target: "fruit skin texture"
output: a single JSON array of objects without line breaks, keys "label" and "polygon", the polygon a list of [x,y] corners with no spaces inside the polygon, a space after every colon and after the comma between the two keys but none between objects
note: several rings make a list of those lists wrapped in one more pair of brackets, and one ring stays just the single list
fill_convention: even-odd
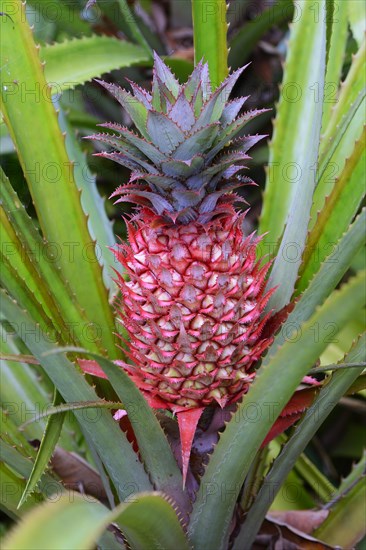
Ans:
[{"label": "fruit skin texture", "polygon": [[129,227],[129,244],[120,245],[114,253],[129,275],[130,281],[126,282],[120,275],[117,282],[123,296],[119,316],[130,337],[129,355],[133,365],[125,366],[152,404],[176,412],[191,408],[204,407],[216,402],[222,407],[236,400],[246,392],[255,374],[252,368],[270,343],[271,338],[261,338],[261,332],[269,317],[261,315],[271,293],[264,294],[264,280],[269,264],[261,268],[255,259],[257,239],[251,235],[245,239],[242,228],[244,214],[217,218],[204,226],[193,222],[183,225],[164,225],[153,227],[156,220],[151,212],[145,210]]}]

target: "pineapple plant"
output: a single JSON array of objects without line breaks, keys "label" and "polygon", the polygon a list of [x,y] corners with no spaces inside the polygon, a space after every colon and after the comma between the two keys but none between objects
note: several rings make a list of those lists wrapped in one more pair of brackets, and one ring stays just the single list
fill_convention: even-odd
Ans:
[{"label": "pineapple plant", "polygon": [[[132,170],[129,182],[117,188],[113,195],[117,203],[124,201],[133,203],[139,207],[128,223],[129,243],[120,244],[115,250],[116,259],[130,279],[126,282],[117,270],[117,283],[122,296],[118,312],[119,322],[127,329],[129,340],[127,347],[131,365],[118,361],[126,369],[152,406],[170,410],[177,415],[183,441],[192,441],[196,425],[204,408],[215,403],[222,408],[238,400],[247,390],[255,375],[254,366],[271,342],[271,337],[261,336],[270,316],[264,310],[273,290],[265,291],[265,277],[271,263],[256,260],[257,236],[244,234],[243,226],[245,213],[237,212],[233,203],[244,200],[234,192],[240,186],[254,183],[241,174],[249,157],[247,151],[261,139],[261,135],[236,137],[249,121],[263,111],[255,110],[240,114],[247,97],[228,100],[231,91],[245,67],[234,72],[213,92],[211,88],[207,63],[199,62],[185,85],[180,85],[166,64],[155,54],[151,94],[131,82],[133,96],[117,85],[100,81],[130,115],[139,131],[139,135],[115,123],[100,124],[114,133],[100,133],[88,137],[113,147],[113,151],[97,153]],[[189,457],[189,448],[183,451]]]}]

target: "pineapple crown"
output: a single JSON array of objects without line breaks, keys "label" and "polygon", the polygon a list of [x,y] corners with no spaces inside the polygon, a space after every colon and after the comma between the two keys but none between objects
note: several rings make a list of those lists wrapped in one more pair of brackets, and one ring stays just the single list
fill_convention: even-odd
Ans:
[{"label": "pineapple crown", "polygon": [[128,183],[117,188],[111,197],[118,197],[116,202],[132,202],[153,211],[157,215],[176,223],[186,224],[194,220],[204,224],[214,217],[233,213],[233,202],[240,197],[231,192],[244,183],[249,184],[253,181],[238,174],[246,167],[243,163],[248,157],[247,150],[264,137],[260,135],[237,137],[248,121],[267,109],[253,110],[237,116],[248,97],[227,100],[238,78],[247,66],[241,68],[232,73],[216,90],[212,92],[207,63],[199,62],[185,84],[181,86],[171,71],[158,55],[154,54],[153,80],[151,93],[129,80],[133,95],[117,85],[98,80],[115,98],[130,116],[140,134],[139,135],[118,124],[109,122],[99,125],[117,133],[100,133],[87,137],[108,144],[114,150],[95,154],[114,161],[132,170]]}]

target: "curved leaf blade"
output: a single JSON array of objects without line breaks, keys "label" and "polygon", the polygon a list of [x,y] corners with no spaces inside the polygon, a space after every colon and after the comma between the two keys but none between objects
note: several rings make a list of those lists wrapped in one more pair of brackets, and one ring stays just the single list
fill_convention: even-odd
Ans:
[{"label": "curved leaf blade", "polygon": [[[7,2],[1,1],[0,8],[6,12],[12,7],[13,21],[1,16],[1,41],[4,72],[3,84],[1,88],[1,109],[10,134],[18,152],[20,162],[31,192],[43,234],[57,248],[57,265],[60,266],[65,279],[69,281],[76,300],[85,310],[89,321],[97,328],[101,338],[100,351],[108,350],[110,356],[115,356],[116,350],[114,339],[114,322],[106,289],[103,283],[101,270],[96,257],[95,244],[88,233],[87,220],[80,203],[79,192],[75,184],[72,165],[67,155],[64,140],[57,121],[57,116],[49,95],[49,89],[25,13],[25,5],[14,0]],[[30,127],[38,139],[30,139],[29,132]],[[74,220],[72,224],[65,221],[70,219]]]},{"label": "curved leaf blade", "polygon": [[170,550],[175,547],[184,550],[189,550],[189,545],[172,507],[159,493],[148,493],[137,495],[132,502],[123,503],[116,508],[112,512],[100,503],[90,498],[86,498],[76,493],[69,493],[54,503],[50,502],[39,507],[27,516],[19,527],[14,530],[4,542],[3,550],[30,550],[34,548],[41,550],[62,550],[66,547],[75,550],[93,550],[98,539],[110,523],[115,522],[121,528],[132,548],[149,548],[149,550]]},{"label": "curved leaf blade", "polygon": [[335,248],[324,261],[319,270],[313,278],[309,285],[299,299],[294,308],[281,328],[269,350],[266,360],[270,358],[285,341],[290,334],[294,327],[297,328],[313,314],[318,306],[326,299],[335,288],[349,268],[354,257],[360,249],[365,243],[366,208],[364,209],[337,244]]},{"label": "curved leaf blade", "polygon": [[[303,11],[292,27],[288,56],[286,63],[282,91],[270,151],[269,168],[264,203],[260,225],[260,233],[268,232],[263,241],[264,248],[270,243],[275,244],[283,233],[267,287],[277,286],[286,277],[287,285],[281,285],[271,298],[268,307],[277,311],[289,302],[294,288],[306,238],[315,181],[315,176],[321,127],[322,111],[322,102],[324,90],[326,47],[326,28],[324,17],[314,18],[314,6],[307,3],[302,6]],[[295,102],[291,102],[285,92],[295,85],[297,97]],[[307,91],[317,85],[319,99]],[[322,13],[325,8],[325,1],[314,3]],[[295,258],[289,258],[290,248],[295,249]],[[276,168],[277,178],[273,177],[273,168]],[[307,48],[302,47],[305,41]]]},{"label": "curved leaf blade", "polygon": [[353,36],[357,42],[359,46],[362,42],[364,38],[366,29],[366,7],[364,3],[357,0],[348,0],[345,4],[347,4],[349,21]]},{"label": "curved leaf blade", "polygon": [[341,236],[347,229],[355,216],[365,194],[364,180],[366,159],[365,147],[366,141],[366,127],[360,139],[355,145],[352,155],[347,159],[343,170],[337,179],[331,193],[327,198],[322,211],[318,214],[316,223],[308,236],[306,249],[303,258],[303,262],[300,268],[300,276],[296,288],[297,294],[306,288],[314,275],[319,269],[329,250],[339,251]]},{"label": "curved leaf blade", "polygon": [[319,528],[314,532],[314,536],[331,545],[336,545],[345,548],[354,548],[357,543],[365,537],[365,512],[366,492],[365,473],[346,494],[338,501],[333,505],[328,516]]},{"label": "curved leaf blade", "polygon": [[[27,481],[26,486],[19,502],[18,507],[19,509],[22,505],[33,492],[44,473],[46,469],[54,451],[60,437],[61,432],[66,413],[62,413],[57,415],[51,415],[48,419],[46,427],[36,458],[32,471]],[[61,398],[56,390],[53,402],[53,407],[63,402]]]},{"label": "curved leaf blade", "polygon": [[[75,416],[83,429],[88,435],[113,482],[120,499],[122,500],[137,492],[151,489],[151,484],[138,457],[134,452],[126,437],[108,411],[100,409],[97,423],[79,411],[74,411]],[[35,356],[66,402],[94,401],[98,399],[94,389],[89,386],[81,372],[64,356],[59,354],[57,348],[48,342],[42,333],[37,332],[35,324],[26,312],[22,311],[2,290],[1,301],[1,310],[21,338],[25,337],[27,346],[31,352]]]},{"label": "curved leaf blade", "polygon": [[119,40],[113,37],[93,35],[44,46],[40,51],[40,57],[45,63],[45,76],[47,81],[52,88],[52,93],[58,94],[64,90],[69,89],[98,77],[113,70],[149,61],[150,57],[144,48],[123,40]]},{"label": "curved leaf blade", "polygon": [[332,108],[337,101],[338,91],[338,85],[340,81],[345,54],[348,35],[348,9],[349,1],[345,2],[341,0],[334,0],[334,13],[328,18],[331,26],[330,47],[328,56],[324,92],[323,112],[322,127],[323,131],[327,126],[331,113]]},{"label": "curved leaf blade", "polygon": [[[363,370],[362,367],[337,372],[331,377],[329,382],[324,385],[315,401],[308,410],[290,438],[281,451],[265,480],[248,514],[234,545],[234,550],[238,550],[242,548],[250,548],[269,508],[275,497],[276,493],[280,489],[291,470],[308,443],[344,394]],[[366,357],[366,335],[364,335],[348,353],[344,360],[351,362],[364,361]]]},{"label": "curved leaf blade", "polygon": [[108,218],[106,212],[103,199],[100,195],[96,185],[96,178],[92,173],[89,168],[86,160],[86,156],[77,140],[77,138],[63,111],[59,111],[59,123],[62,131],[66,132],[65,143],[68,155],[74,166],[74,176],[76,185],[81,191],[81,203],[83,210],[88,216],[88,228],[91,238],[96,241],[96,252],[99,262],[103,269],[103,279],[106,286],[113,294],[115,292],[116,286],[112,278],[112,266],[115,261],[115,258],[110,248],[114,246],[116,242],[112,227],[113,225]]},{"label": "curved leaf blade", "polygon": [[[0,240],[1,248],[4,253],[4,265],[9,266],[9,282],[11,287],[3,281],[6,288],[23,307],[29,311],[33,311],[35,320],[39,320],[43,329],[50,330],[54,341],[63,341],[69,344],[78,343],[96,351],[100,349],[96,342],[92,340],[85,329],[88,323],[85,313],[75,299],[68,285],[56,267],[52,252],[54,244],[43,240],[11,185],[8,179],[0,168],[0,197],[1,201],[0,214]],[[29,304],[31,300],[37,301],[39,307],[32,310]],[[1,280],[5,277],[7,271],[3,270]],[[48,317],[45,322],[43,309]],[[30,292],[24,294],[28,288]]]},{"label": "curved leaf blade", "polygon": [[312,229],[316,223],[318,212],[322,210],[325,201],[335,185],[336,178],[340,176],[344,168],[347,159],[351,156],[357,142],[361,137],[364,125],[364,115],[366,100],[366,36],[352,61],[351,67],[344,82],[341,86],[337,101],[331,113],[327,127],[323,129],[319,152],[319,173],[317,177],[317,185],[314,195],[309,228]]},{"label": "curved leaf blade", "polygon": [[140,454],[156,490],[161,491],[173,498],[183,511],[189,506],[187,495],[183,495],[183,485],[182,476],[167,439],[152,409],[134,383],[123,369],[102,357],[90,354],[94,357],[107,376],[114,389],[124,406],[126,410],[137,440]]}]

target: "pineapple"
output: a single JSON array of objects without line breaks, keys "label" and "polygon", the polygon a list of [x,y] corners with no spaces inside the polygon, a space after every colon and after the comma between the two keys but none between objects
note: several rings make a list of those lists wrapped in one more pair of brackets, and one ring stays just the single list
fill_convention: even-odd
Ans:
[{"label": "pineapple", "polygon": [[247,151],[264,136],[236,137],[248,121],[263,111],[254,110],[238,115],[247,97],[228,101],[229,94],[245,67],[234,72],[215,91],[211,91],[207,64],[199,63],[185,85],[180,85],[170,70],[159,57],[155,54],[152,90],[151,94],[130,81],[134,96],[114,84],[99,81],[119,102],[131,117],[139,132],[135,133],[115,123],[100,124],[115,133],[102,133],[89,136],[110,146],[113,151],[97,153],[132,170],[128,183],[119,187],[113,194],[117,202],[127,201],[138,205],[137,213],[127,222],[129,242],[118,246],[114,254],[129,276],[127,283],[119,273],[117,282],[122,295],[119,319],[129,334],[129,365],[121,363],[144,394],[152,407],[169,409],[177,414],[181,433],[184,477],[187,470],[190,448],[197,423],[204,408],[216,402],[221,408],[236,401],[246,392],[255,375],[254,366],[270,343],[270,339],[260,336],[269,316],[262,313],[272,291],[264,293],[264,282],[269,263],[261,267],[256,260],[256,246],[259,239],[253,235],[245,236],[243,230],[244,213],[235,211],[234,202],[240,199],[233,191],[243,184],[254,184],[250,179],[240,174],[248,157]]}]

